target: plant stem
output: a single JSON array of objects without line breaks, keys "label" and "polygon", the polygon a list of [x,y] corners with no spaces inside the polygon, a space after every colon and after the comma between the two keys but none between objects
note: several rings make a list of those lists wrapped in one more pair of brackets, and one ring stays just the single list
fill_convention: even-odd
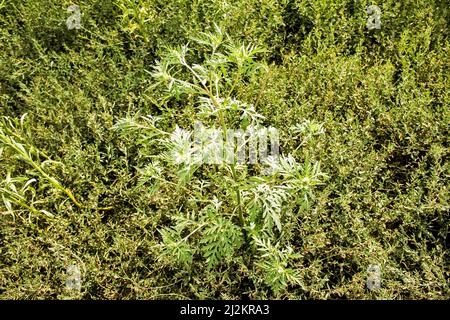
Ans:
[{"label": "plant stem", "polygon": [[246,226],[245,225],[242,208],[241,201],[240,192],[239,188],[237,184],[237,177],[235,167],[235,163],[234,163],[230,166],[231,168],[231,169],[234,181],[236,183],[235,188],[236,195],[238,204],[238,209],[239,219],[242,227]]},{"label": "plant stem", "polygon": [[254,107],[256,111],[256,108],[262,95],[262,93],[265,89],[270,75],[272,70],[269,66],[269,70],[266,75],[258,93],[257,99],[256,100],[254,104]]},{"label": "plant stem", "polygon": [[231,96],[231,95],[235,88],[240,78],[241,72],[240,73],[240,68],[239,68],[233,81],[233,84],[227,96],[226,100],[228,100]]},{"label": "plant stem", "polygon": [[[206,85],[206,84],[196,72],[187,64],[182,62],[183,65],[188,68],[188,69],[200,83],[202,85],[204,93],[206,93],[213,103],[216,108],[218,109],[219,121],[222,128],[223,134],[225,138],[225,144],[227,145],[228,141],[227,130],[226,122],[225,124],[224,110],[222,106],[211,91]],[[242,205],[241,201],[240,190],[237,182],[236,166],[236,162],[234,161],[230,166],[233,178],[235,185],[234,187],[238,204],[238,213],[239,219],[244,235],[244,239],[246,239],[245,222],[242,209]],[[229,92],[225,100],[226,103],[231,95],[240,78],[241,72],[241,68],[239,67],[235,76],[232,87]]]}]

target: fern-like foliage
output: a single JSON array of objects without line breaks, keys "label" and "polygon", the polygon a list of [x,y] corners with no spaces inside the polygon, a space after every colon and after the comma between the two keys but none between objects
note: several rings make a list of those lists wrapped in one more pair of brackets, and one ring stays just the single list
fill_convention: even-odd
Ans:
[{"label": "fern-like foliage", "polygon": [[243,242],[242,235],[242,230],[228,219],[221,216],[214,215],[213,211],[209,211],[206,219],[207,223],[202,232],[202,237],[200,241],[202,254],[206,261],[208,267],[213,267],[217,265],[227,257],[232,257],[235,251],[239,249]]},{"label": "fern-like foliage", "polygon": [[158,160],[154,160],[156,161],[151,162],[144,168],[139,170],[140,174],[136,188],[137,190],[141,190],[145,188],[149,195],[154,195],[159,190],[161,185],[164,180],[162,176],[163,172],[163,168]]},{"label": "fern-like foliage", "polygon": [[[151,161],[146,163],[140,171],[138,187],[149,186],[149,192],[155,192],[164,185],[168,188],[176,185],[183,194],[180,198],[187,200],[177,204],[177,210],[167,214],[174,223],[160,229],[161,239],[159,261],[166,263],[175,263],[182,268],[189,268],[193,265],[209,269],[236,262],[237,252],[248,256],[243,260],[252,262],[246,267],[253,275],[257,275],[278,294],[290,284],[301,285],[299,272],[290,263],[300,256],[288,246],[282,249],[284,226],[293,222],[292,208],[311,199],[313,188],[320,183],[323,176],[317,163],[299,163],[292,155],[265,157],[263,166],[252,162],[252,171],[236,160],[218,161],[217,154],[221,155],[224,147],[228,148],[229,133],[239,133],[237,145],[233,151],[240,152],[240,146],[253,146],[275,128],[262,128],[263,115],[259,114],[254,105],[243,102],[234,96],[236,88],[243,85],[245,79],[267,69],[267,64],[254,61],[256,55],[265,52],[260,47],[234,42],[216,26],[216,33],[203,33],[191,40],[202,46],[202,50],[186,45],[176,48],[167,48],[167,52],[153,67],[154,88],[161,87],[166,89],[161,98],[162,103],[188,97],[188,101],[193,101],[197,112],[194,118],[198,121],[192,124],[196,131],[194,137],[188,127],[184,129],[175,124],[172,130],[162,130],[156,117],[129,117],[118,121],[115,128],[133,134],[140,132],[139,140]],[[314,133],[321,132],[320,126],[309,126]],[[231,124],[240,123],[240,129],[230,128]],[[202,64],[190,62],[197,61],[200,53]],[[299,127],[297,131],[302,134],[306,129]],[[254,176],[247,176],[248,171],[256,172]],[[203,123],[210,128],[205,130]]]},{"label": "fern-like foliage", "polygon": [[187,266],[192,263],[193,255],[194,257],[195,250],[189,246],[188,239],[181,237],[181,230],[174,228],[164,228],[159,231],[162,237],[162,249],[158,258],[158,260],[163,261],[175,261],[179,265],[183,266]]},{"label": "fern-like foliage", "polygon": [[260,253],[260,258],[256,265],[262,269],[265,275],[264,282],[271,287],[275,294],[277,294],[291,284],[302,285],[301,277],[298,271],[290,267],[289,266],[290,262],[301,257],[301,255],[297,253],[289,246],[283,249],[280,249],[278,244],[274,245],[271,244],[270,240],[264,240],[255,237],[254,240]]},{"label": "fern-like foliage", "polygon": [[282,227],[281,218],[283,210],[283,205],[290,197],[289,193],[284,189],[278,186],[272,186],[263,183],[258,185],[250,191],[244,193],[244,200],[248,200],[248,209],[254,213],[259,212],[262,216],[263,222],[267,229],[271,229],[274,224],[281,233]]}]

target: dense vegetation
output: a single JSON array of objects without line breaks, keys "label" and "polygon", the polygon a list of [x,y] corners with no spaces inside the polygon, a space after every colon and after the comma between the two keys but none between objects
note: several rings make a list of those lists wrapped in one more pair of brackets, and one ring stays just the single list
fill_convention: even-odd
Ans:
[{"label": "dense vegetation", "polygon": [[[450,97],[450,6],[448,0],[415,0],[371,2],[364,0],[94,0],[76,1],[81,10],[81,29],[67,27],[69,0],[0,0],[0,299],[53,299],[57,298],[110,299],[312,299],[448,299],[450,270],[449,205],[448,201]],[[281,161],[272,163],[272,174],[263,174],[263,165],[180,165],[169,156],[179,151],[186,133],[196,121],[225,130],[256,125],[279,129]],[[75,264],[81,269],[81,290],[69,290],[65,285],[67,267]],[[381,29],[368,30],[366,6],[376,4],[381,10]],[[367,269],[377,264],[381,271],[381,289],[369,290],[366,285]]]}]

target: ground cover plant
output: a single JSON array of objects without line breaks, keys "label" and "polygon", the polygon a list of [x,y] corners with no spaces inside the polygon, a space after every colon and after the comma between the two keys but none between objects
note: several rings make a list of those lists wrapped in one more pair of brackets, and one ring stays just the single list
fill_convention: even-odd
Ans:
[{"label": "ground cover plant", "polygon": [[[448,1],[284,0],[191,1],[97,0],[76,1],[2,0],[0,6],[0,299],[449,299],[450,252],[448,186],[449,169],[450,7]],[[235,159],[219,162],[200,157],[191,132],[210,134],[220,132],[226,146],[229,132],[239,129],[268,133],[267,128],[277,129],[280,157],[268,157],[266,163],[242,163]],[[212,143],[210,155],[223,147]]]}]

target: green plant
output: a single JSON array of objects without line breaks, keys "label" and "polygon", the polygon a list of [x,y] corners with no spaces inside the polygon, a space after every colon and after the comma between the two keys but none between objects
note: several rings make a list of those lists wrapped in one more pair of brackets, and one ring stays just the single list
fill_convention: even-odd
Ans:
[{"label": "green plant", "polygon": [[[215,198],[205,200],[190,192],[185,192],[192,206],[199,209],[182,209],[173,217],[175,225],[161,230],[162,239],[160,260],[187,266],[196,258],[203,257],[204,265],[209,268],[231,263],[233,256],[239,252],[243,253],[252,272],[263,271],[265,281],[277,294],[289,284],[298,284],[300,280],[296,272],[288,267],[290,259],[297,256],[283,238],[284,225],[292,223],[297,218],[292,212],[296,206],[307,205],[314,186],[320,183],[320,178],[325,175],[320,171],[319,163],[301,165],[291,156],[270,157],[253,169],[259,174],[248,175],[248,170],[234,158],[229,163],[223,162],[214,167],[204,164],[200,148],[205,148],[205,144],[196,144],[189,131],[176,126],[173,132],[158,128],[161,117],[140,117],[120,119],[114,128],[127,131],[142,130],[140,142],[145,148],[162,151],[146,155],[153,161],[144,168],[138,184],[149,184],[152,192],[156,192],[165,184],[175,184],[180,192],[194,189],[195,185],[205,186],[220,181],[210,192]],[[187,45],[174,49],[170,49],[156,65],[152,74],[156,81],[155,87],[165,85],[168,92],[162,97],[162,101],[179,100],[193,98],[198,104],[196,118],[211,126],[219,126],[226,146],[229,138],[228,133],[236,123],[245,129],[261,127],[264,117],[251,105],[238,100],[233,95],[237,87],[245,85],[245,79],[259,74],[268,69],[266,65],[255,60],[256,55],[265,51],[256,46],[235,43],[216,26],[216,33],[203,33],[192,40],[202,46],[192,49]],[[194,63],[187,62],[197,53],[201,55],[201,61]],[[167,181],[163,177],[176,177],[175,181]],[[212,141],[211,149],[218,148]],[[205,193],[206,189],[200,188],[200,193]],[[283,245],[290,249],[280,249]],[[250,136],[244,142],[249,142]]]}]

